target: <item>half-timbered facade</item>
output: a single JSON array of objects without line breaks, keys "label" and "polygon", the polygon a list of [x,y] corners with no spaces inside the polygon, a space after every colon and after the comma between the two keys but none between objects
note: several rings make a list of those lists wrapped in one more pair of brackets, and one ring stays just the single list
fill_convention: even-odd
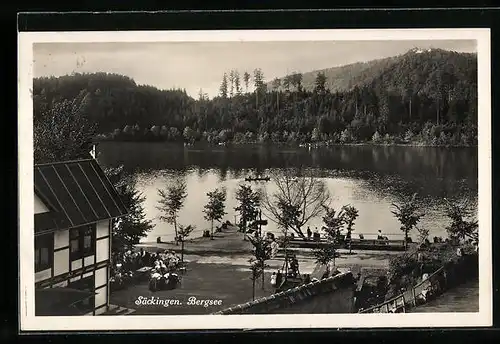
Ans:
[{"label": "half-timbered facade", "polygon": [[34,170],[35,216],[35,315],[97,315],[105,313],[109,306],[109,271],[111,251],[111,230],[114,219],[124,216],[128,213],[116,191],[94,159],[35,165]]}]

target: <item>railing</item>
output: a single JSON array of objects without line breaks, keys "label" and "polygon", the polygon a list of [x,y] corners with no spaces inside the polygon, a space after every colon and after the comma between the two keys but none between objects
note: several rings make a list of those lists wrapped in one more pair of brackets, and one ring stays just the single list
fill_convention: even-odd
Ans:
[{"label": "railing", "polygon": [[[477,270],[469,270],[468,268],[478,269],[477,260],[477,256],[469,256],[470,260],[466,258],[455,264],[450,265],[446,264],[437,270],[424,280],[415,285],[401,294],[390,299],[378,305],[365,309],[359,311],[359,313],[395,313],[406,312],[407,309],[426,303],[430,298],[435,297],[441,294],[452,286],[457,284],[465,280],[471,276],[470,272],[473,271],[477,272]],[[457,272],[457,269],[464,269]]]},{"label": "railing", "polygon": [[434,286],[433,282],[437,281],[437,277],[441,277],[445,267],[441,267],[427,278],[399,295],[392,298],[378,305],[360,311],[360,313],[396,313],[405,312],[408,308],[417,306],[421,302],[426,302],[426,291],[430,292]]}]

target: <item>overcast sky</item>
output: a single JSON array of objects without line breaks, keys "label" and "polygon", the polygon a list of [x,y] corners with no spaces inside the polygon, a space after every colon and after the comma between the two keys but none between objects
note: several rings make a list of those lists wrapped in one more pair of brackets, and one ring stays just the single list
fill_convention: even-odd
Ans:
[{"label": "overcast sky", "polygon": [[247,70],[251,75],[254,68],[261,68],[267,81],[294,71],[303,73],[315,70],[402,54],[415,47],[424,48],[439,48],[462,52],[476,52],[476,40],[449,40],[447,41],[315,41],[285,42],[240,42],[132,43],[42,43],[34,44],[34,76],[60,76],[73,73],[105,72],[122,74],[131,77],[139,84],[151,85],[161,89],[182,88],[195,98],[201,89],[211,97],[217,94],[223,73],[235,68],[242,75]]}]

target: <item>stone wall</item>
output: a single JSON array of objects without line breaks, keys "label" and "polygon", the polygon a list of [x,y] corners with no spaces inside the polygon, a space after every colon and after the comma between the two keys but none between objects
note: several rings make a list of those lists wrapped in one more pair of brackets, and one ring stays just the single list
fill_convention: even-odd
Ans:
[{"label": "stone wall", "polygon": [[355,282],[351,272],[346,272],[318,281],[313,282],[266,297],[220,311],[214,314],[285,314],[289,313],[300,314],[335,313],[350,313],[354,312],[354,298]]}]

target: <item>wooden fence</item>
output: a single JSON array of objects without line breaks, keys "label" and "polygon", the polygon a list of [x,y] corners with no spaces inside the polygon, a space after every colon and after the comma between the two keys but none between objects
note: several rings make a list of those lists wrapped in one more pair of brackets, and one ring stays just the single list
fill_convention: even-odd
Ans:
[{"label": "wooden fence", "polygon": [[463,257],[463,259],[456,263],[450,262],[441,267],[425,279],[404,292],[378,305],[365,309],[360,310],[359,313],[404,313],[409,309],[425,303],[437,297],[450,288],[455,286],[473,276],[476,276],[478,269],[477,255],[473,255],[468,257]]}]

